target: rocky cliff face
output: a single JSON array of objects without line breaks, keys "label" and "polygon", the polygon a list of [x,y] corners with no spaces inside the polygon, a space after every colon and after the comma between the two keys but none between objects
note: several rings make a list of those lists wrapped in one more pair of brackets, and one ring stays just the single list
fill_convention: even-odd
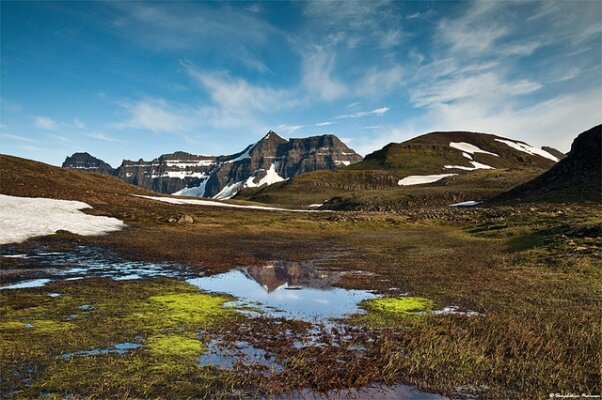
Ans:
[{"label": "rocky cliff face", "polygon": [[[361,161],[362,157],[349,148],[334,135],[325,135],[287,141],[271,130],[258,142],[249,146],[239,153],[228,156],[208,156],[179,152],[163,155],[151,161],[140,160],[136,161],[125,160],[115,171],[107,164],[87,154],[87,156],[96,161],[94,172],[98,172],[99,165],[104,165],[103,170],[120,178],[125,182],[163,193],[219,198],[223,199],[232,197],[242,188],[267,186],[305,172],[327,169],[333,169]],[[86,170],[94,170],[79,168],[80,164],[73,161],[77,153],[64,162],[62,167]]]},{"label": "rocky cliff face", "polygon": [[151,161],[145,161],[141,159],[137,161],[124,160],[118,169],[116,174],[119,178],[128,183],[146,188],[157,192],[166,193],[173,193],[183,189],[188,186],[192,187],[200,185],[203,181],[207,179],[208,175],[215,167],[220,157],[216,157],[192,154],[184,152],[175,152],[175,153],[163,155]]},{"label": "rocky cliff face", "polygon": [[110,175],[114,175],[114,171],[112,167],[107,163],[90,155],[89,153],[85,152],[78,152],[67,158],[63,164],[63,167],[80,170],[88,172],[92,172]]},{"label": "rocky cliff face", "polygon": [[[325,135],[287,141],[271,130],[266,136],[234,157],[219,164],[205,184],[205,191],[202,195],[206,197],[227,198],[231,197],[244,188],[265,186],[291,178],[302,173],[319,170],[332,169],[361,161],[362,158],[333,135]],[[193,194],[198,195],[195,188],[189,188],[179,194]]]}]

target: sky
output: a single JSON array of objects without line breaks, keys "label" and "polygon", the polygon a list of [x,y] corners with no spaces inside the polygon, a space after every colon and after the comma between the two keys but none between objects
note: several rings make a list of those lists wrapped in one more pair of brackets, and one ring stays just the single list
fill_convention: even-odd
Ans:
[{"label": "sky", "polygon": [[498,134],[539,146],[548,145],[567,152],[575,135],[602,122],[602,3],[598,1],[455,1],[190,2],[1,2],[0,152],[59,165],[71,153],[84,150],[116,166],[124,159],[149,159],[178,150],[201,154],[233,154],[261,138],[270,128],[286,138],[333,133],[362,155],[431,131],[463,130]]}]

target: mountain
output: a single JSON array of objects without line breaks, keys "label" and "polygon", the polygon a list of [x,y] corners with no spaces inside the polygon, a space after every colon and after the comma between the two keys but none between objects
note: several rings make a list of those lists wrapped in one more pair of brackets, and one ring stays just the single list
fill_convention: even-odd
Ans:
[{"label": "mountain", "polygon": [[140,186],[153,191],[163,193],[173,193],[188,187],[199,186],[218,163],[226,159],[226,157],[218,157],[199,155],[179,151],[169,154],[165,154],[151,161],[145,161],[141,159],[137,161],[125,160],[122,163],[117,169],[115,175],[125,182],[135,185]]},{"label": "mountain", "polygon": [[387,210],[418,206],[439,206],[469,200],[479,200],[493,197],[533,178],[559,162],[559,156],[520,141],[486,133],[457,132],[434,132],[422,135],[402,143],[392,143],[366,156],[364,160],[335,171],[318,171],[298,176],[288,181],[259,189],[247,189],[240,192],[238,198],[277,204],[328,208],[332,209]]},{"label": "mountain", "polygon": [[490,169],[524,167],[549,168],[560,159],[549,152],[529,145],[523,142],[485,133],[461,132],[432,132],[412,139],[402,143],[392,143],[377,151],[366,156],[363,162],[356,164],[349,169],[381,169],[394,170],[414,175],[448,172],[453,173],[458,173],[480,169]]},{"label": "mountain", "polygon": [[90,155],[89,153],[85,152],[78,152],[67,158],[63,164],[63,166],[68,165],[70,169],[75,169],[84,171],[89,172],[93,172],[110,175],[114,175],[114,169],[107,163]]},{"label": "mountain", "polygon": [[[270,130],[259,142],[248,146],[240,152],[229,156],[209,156],[178,152],[163,155],[151,161],[140,160],[136,161],[125,160],[111,173],[126,182],[157,192],[224,199],[232,197],[241,189],[264,187],[290,178],[306,172],[347,166],[362,160],[361,156],[347,146],[333,134],[286,140]],[[65,160],[62,167],[80,169],[77,153]],[[96,165],[107,164],[89,155],[90,159],[96,160]],[[99,168],[95,169],[81,169],[86,171],[101,172]]]},{"label": "mountain", "polygon": [[330,271],[319,270],[313,262],[303,262],[275,261],[266,266],[249,266],[241,269],[244,275],[254,280],[269,293],[284,287],[292,288],[299,287],[306,287],[323,289],[331,287],[341,279],[343,273]]},{"label": "mountain", "polygon": [[565,159],[567,155],[556,149],[548,146],[542,146],[542,150],[543,150],[551,154],[556,157],[560,160]]},{"label": "mountain", "polygon": [[579,202],[588,201],[602,203],[602,124],[582,133],[574,140],[570,151],[566,157],[546,172],[532,180],[509,191],[499,196],[494,200],[539,201],[566,202]]}]

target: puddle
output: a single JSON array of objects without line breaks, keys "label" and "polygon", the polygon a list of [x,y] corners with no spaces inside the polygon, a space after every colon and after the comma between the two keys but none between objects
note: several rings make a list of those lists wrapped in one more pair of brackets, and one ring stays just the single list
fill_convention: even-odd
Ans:
[{"label": "puddle", "polygon": [[206,349],[204,354],[197,359],[200,366],[212,366],[221,369],[225,369],[232,370],[239,366],[245,366],[262,367],[268,372],[277,373],[281,372],[285,369],[275,361],[275,357],[262,349],[257,348],[245,341],[226,342],[219,339],[213,339],[204,345]]},{"label": "puddle", "polygon": [[364,388],[356,389],[347,389],[335,391],[330,391],[326,393],[321,393],[308,389],[277,397],[274,399],[283,400],[372,400],[446,400],[449,398],[432,393],[423,392],[411,386],[398,384],[389,386],[377,386],[375,385]]},{"label": "puddle", "polygon": [[229,294],[239,299],[233,305],[257,307],[267,315],[273,317],[282,317],[312,322],[325,319],[340,318],[350,314],[363,312],[356,306],[360,301],[377,297],[373,292],[362,290],[349,290],[331,286],[341,278],[341,273],[320,270],[311,264],[278,262],[264,267],[251,267],[232,270],[226,273],[212,276],[190,279],[186,281],[205,291]]},{"label": "puddle", "polygon": [[[12,274],[21,281],[0,287],[0,290],[32,288],[41,287],[55,280],[71,281],[94,277],[103,277],[115,280],[129,280],[160,276],[182,279],[205,291],[226,293],[238,298],[234,306],[254,306],[268,316],[312,321],[343,317],[350,314],[363,312],[356,307],[360,301],[377,297],[372,292],[364,290],[348,290],[333,286],[343,278],[344,272],[330,271],[319,268],[312,262],[273,262],[264,266],[254,266],[234,269],[227,273],[206,277],[200,272],[196,272],[178,264],[136,262],[123,260],[107,250],[91,246],[80,246],[60,252],[52,251],[43,246],[29,250],[26,255],[17,252],[15,248],[8,246],[1,249],[1,256],[17,256],[22,257],[24,268],[14,271],[5,271],[3,275],[4,279],[10,279]],[[44,278],[24,280],[20,274],[34,273]],[[258,316],[251,311],[244,311],[250,316]]]},{"label": "puddle", "polygon": [[[189,277],[195,277],[201,274],[192,272],[184,266],[175,264],[163,263],[151,263],[128,261],[119,258],[107,250],[90,246],[78,246],[73,249],[57,252],[50,252],[44,247],[31,249],[28,254],[18,254],[9,245],[1,250],[2,257],[21,258],[24,268],[18,270],[4,271],[4,279],[10,279],[12,273],[23,281],[0,287],[0,289],[17,289],[41,287],[54,280],[77,280],[92,277],[103,277],[118,280],[130,280],[161,276],[185,279]],[[47,278],[25,280],[17,274],[40,274]]]},{"label": "puddle", "polygon": [[65,359],[70,359],[76,357],[85,357],[98,355],[111,354],[115,354],[122,355],[130,351],[141,347],[141,345],[134,343],[125,342],[123,343],[118,343],[109,348],[88,350],[86,351],[80,351],[71,353],[67,353],[60,356],[60,358]]},{"label": "puddle", "polygon": [[442,309],[438,310],[434,310],[430,312],[430,314],[435,315],[462,315],[471,317],[478,316],[483,316],[484,314],[479,312],[467,310],[462,310],[457,306],[447,306]]}]

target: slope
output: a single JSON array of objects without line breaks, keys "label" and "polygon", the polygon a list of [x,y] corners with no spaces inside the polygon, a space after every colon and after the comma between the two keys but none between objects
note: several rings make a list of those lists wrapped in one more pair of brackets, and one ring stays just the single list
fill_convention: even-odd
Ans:
[{"label": "slope", "polygon": [[562,160],[549,170],[536,178],[505,193],[495,199],[501,201],[556,202],[581,202],[588,201],[598,203],[602,203],[602,124],[580,134],[574,141],[566,158]]}]

